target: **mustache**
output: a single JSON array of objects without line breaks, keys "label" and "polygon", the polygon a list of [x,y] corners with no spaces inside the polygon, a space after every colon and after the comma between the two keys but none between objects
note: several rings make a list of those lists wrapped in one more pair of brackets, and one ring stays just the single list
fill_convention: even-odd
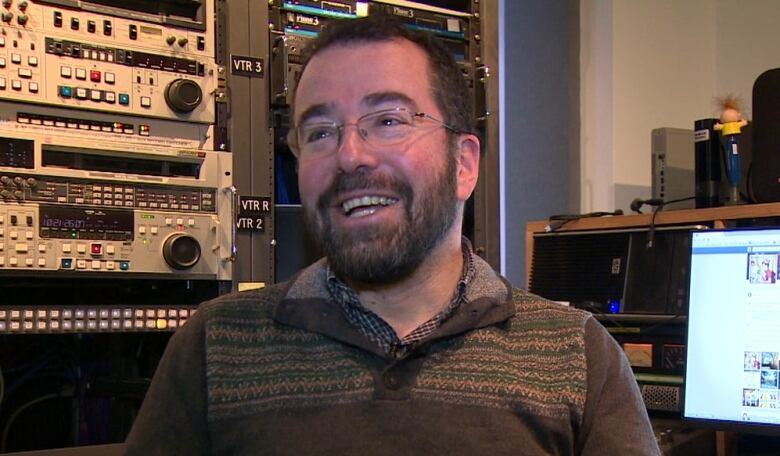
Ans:
[{"label": "mustache", "polygon": [[400,199],[407,202],[412,201],[413,194],[413,190],[410,184],[405,180],[393,177],[386,174],[374,172],[364,169],[359,169],[353,172],[338,174],[333,180],[326,190],[322,193],[318,199],[317,204],[318,209],[325,209],[335,205],[341,194],[353,191],[362,190],[388,190],[400,196]]}]

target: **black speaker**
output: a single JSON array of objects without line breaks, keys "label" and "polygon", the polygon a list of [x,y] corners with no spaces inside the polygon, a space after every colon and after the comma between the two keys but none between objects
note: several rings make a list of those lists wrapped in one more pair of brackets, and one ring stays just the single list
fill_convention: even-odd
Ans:
[{"label": "black speaker", "polygon": [[756,80],[753,87],[752,101],[753,107],[753,152],[750,181],[752,198],[759,203],[780,201],[780,68],[769,70],[761,74]]}]

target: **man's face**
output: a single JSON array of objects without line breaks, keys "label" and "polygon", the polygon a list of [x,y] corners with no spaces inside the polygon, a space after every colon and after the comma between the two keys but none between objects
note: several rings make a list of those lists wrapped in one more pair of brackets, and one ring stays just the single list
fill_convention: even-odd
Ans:
[{"label": "man's face", "polygon": [[411,42],[396,40],[387,42],[338,45],[324,50],[309,62],[298,86],[295,104],[295,124],[328,121],[349,125],[344,129],[341,144],[330,153],[307,157],[302,155],[299,162],[299,183],[307,227],[324,250],[335,272],[343,278],[362,283],[392,283],[410,274],[461,218],[458,201],[465,200],[473,188],[458,182],[459,160],[450,148],[446,129],[433,121],[422,121],[405,142],[389,147],[377,147],[367,144],[360,136],[354,123],[363,116],[378,111],[401,107],[413,112],[423,112],[439,119],[443,117],[432,96],[427,58],[424,52]]}]

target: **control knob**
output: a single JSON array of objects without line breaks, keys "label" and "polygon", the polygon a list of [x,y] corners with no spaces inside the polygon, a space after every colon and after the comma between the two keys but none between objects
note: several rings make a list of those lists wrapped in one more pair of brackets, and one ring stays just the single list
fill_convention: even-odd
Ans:
[{"label": "control knob", "polygon": [[2,5],[6,8],[10,8],[12,1],[10,0],[2,0]]},{"label": "control knob", "polygon": [[3,190],[1,191],[0,192],[0,198],[1,196],[4,200],[10,198],[11,194],[11,192],[7,190]]},{"label": "control knob", "polygon": [[178,112],[191,112],[199,105],[202,99],[202,91],[199,85],[194,81],[186,79],[177,79],[168,84],[164,94],[166,102],[171,109]]},{"label": "control knob", "polygon": [[186,233],[181,232],[177,232],[168,237],[163,244],[163,256],[167,264],[173,268],[179,270],[189,269],[195,265],[199,261],[201,254],[201,248],[196,238]]},{"label": "control knob", "polygon": [[6,11],[5,13],[4,11],[0,17],[0,18],[4,22],[11,22],[12,18],[13,20],[14,15],[13,13]]},{"label": "control knob", "polygon": [[19,25],[24,25],[28,22],[29,18],[26,14],[19,14],[17,18],[17,21]]},{"label": "control knob", "polygon": [[11,178],[7,176],[0,176],[0,184],[7,185],[11,184],[12,182]]},{"label": "control knob", "polygon": [[24,199],[24,194],[22,191],[18,190],[17,190],[13,192],[13,194],[14,198],[21,201],[22,200]]}]

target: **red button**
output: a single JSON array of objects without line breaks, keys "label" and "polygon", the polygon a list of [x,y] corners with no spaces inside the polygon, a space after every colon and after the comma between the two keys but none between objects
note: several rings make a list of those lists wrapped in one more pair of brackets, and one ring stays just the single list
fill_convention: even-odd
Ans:
[{"label": "red button", "polygon": [[102,253],[102,245],[98,243],[92,243],[91,246],[91,254],[94,255],[101,255]]},{"label": "red button", "polygon": [[90,70],[90,80],[94,82],[100,82],[101,80],[101,72],[97,70]]}]

